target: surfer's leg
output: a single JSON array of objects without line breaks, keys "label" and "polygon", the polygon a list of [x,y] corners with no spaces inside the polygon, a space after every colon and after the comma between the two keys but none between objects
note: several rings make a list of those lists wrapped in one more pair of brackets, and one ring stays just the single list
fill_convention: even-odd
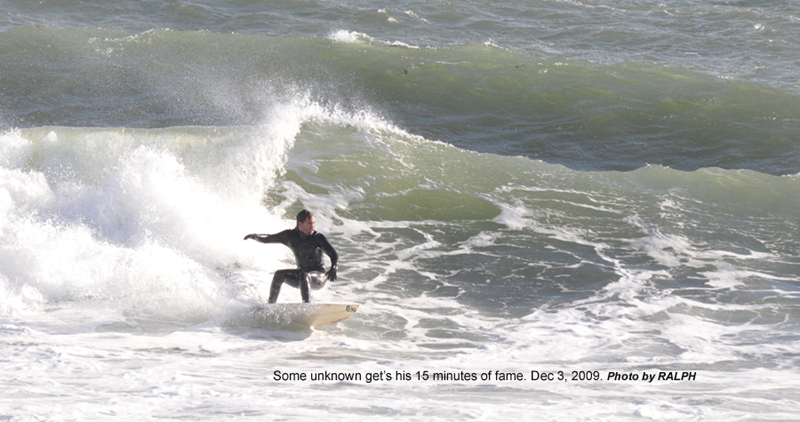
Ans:
[{"label": "surfer's leg", "polygon": [[310,290],[320,290],[324,285],[326,280],[323,272],[317,272],[305,273],[301,272],[298,274],[299,286],[301,293],[302,302],[306,303],[310,302]]},{"label": "surfer's leg", "polygon": [[307,273],[300,273],[298,278],[299,282],[299,286],[301,294],[302,302],[306,303],[310,302],[310,294],[309,283],[308,278],[309,278]]},{"label": "surfer's leg", "polygon": [[[270,288],[270,296],[267,303],[276,303],[281,289],[281,287],[284,282],[295,288],[300,287],[301,283],[299,283],[299,272],[296,270],[280,270],[275,273]],[[302,293],[302,286],[301,291]]]},{"label": "surfer's leg", "polygon": [[324,272],[312,272],[308,274],[308,280],[311,290],[318,290],[322,289],[325,285],[327,280]]}]

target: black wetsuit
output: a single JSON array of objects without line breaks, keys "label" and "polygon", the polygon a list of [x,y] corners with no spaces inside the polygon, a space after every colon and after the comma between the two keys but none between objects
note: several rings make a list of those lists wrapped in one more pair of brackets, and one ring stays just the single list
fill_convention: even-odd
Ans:
[{"label": "black wetsuit", "polygon": [[[338,254],[323,234],[315,231],[310,235],[305,234],[296,227],[271,235],[253,237],[261,243],[280,243],[289,247],[295,255],[298,268],[291,270],[280,270],[275,273],[270,290],[269,303],[276,303],[281,287],[284,282],[293,287],[300,289],[303,302],[310,302],[310,287],[318,289],[324,286],[325,282],[324,266],[322,254],[327,254],[331,261],[332,269],[338,268]],[[311,278],[311,286],[308,285]]]}]

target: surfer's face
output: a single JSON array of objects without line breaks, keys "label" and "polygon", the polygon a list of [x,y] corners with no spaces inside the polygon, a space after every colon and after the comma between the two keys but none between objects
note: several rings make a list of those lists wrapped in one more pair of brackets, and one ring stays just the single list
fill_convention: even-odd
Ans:
[{"label": "surfer's face", "polygon": [[305,234],[310,235],[315,231],[315,219],[313,216],[302,222],[298,222],[298,228],[301,232]]}]

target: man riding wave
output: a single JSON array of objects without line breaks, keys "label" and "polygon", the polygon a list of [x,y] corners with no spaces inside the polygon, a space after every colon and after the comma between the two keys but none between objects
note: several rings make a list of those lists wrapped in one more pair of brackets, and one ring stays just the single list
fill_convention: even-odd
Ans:
[{"label": "man riding wave", "polygon": [[[290,248],[294,254],[298,269],[287,269],[276,271],[271,284],[268,303],[276,303],[281,287],[285,283],[300,290],[303,303],[310,302],[310,289],[319,290],[329,281],[336,281],[338,266],[338,254],[323,234],[315,231],[315,219],[312,213],[306,209],[297,214],[297,226],[272,235],[258,234],[248,234],[243,240],[252,239],[262,243],[280,243]],[[323,252],[331,259],[331,268],[325,273],[323,261]]]}]

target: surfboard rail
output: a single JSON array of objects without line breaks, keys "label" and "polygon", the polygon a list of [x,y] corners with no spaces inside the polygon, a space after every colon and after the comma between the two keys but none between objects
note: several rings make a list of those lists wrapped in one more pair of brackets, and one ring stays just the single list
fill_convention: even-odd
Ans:
[{"label": "surfboard rail", "polygon": [[280,322],[306,325],[312,327],[316,327],[334,324],[345,320],[351,317],[356,313],[360,306],[359,304],[349,303],[284,303],[263,305],[252,308],[249,313],[249,316],[256,321],[273,322]]}]

